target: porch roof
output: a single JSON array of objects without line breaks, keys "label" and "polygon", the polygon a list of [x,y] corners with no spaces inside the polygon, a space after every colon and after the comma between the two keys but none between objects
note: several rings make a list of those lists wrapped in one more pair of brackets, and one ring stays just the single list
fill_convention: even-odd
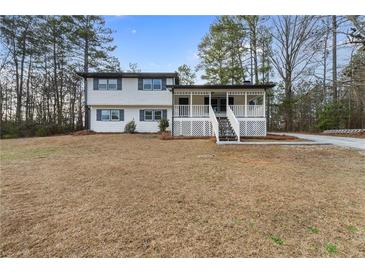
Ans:
[{"label": "porch roof", "polygon": [[231,89],[229,90],[236,89],[263,89],[272,88],[276,85],[273,83],[267,83],[263,84],[252,84],[232,85],[167,85],[167,88],[178,89],[197,89],[201,90],[206,89],[206,90],[219,89]]}]

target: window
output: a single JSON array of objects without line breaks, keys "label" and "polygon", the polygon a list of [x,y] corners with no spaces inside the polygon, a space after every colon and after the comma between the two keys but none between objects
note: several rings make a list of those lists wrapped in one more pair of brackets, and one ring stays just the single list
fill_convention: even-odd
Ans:
[{"label": "window", "polygon": [[158,109],[154,110],[155,109],[151,109],[147,110],[140,110],[144,113],[142,117],[143,117],[143,120],[141,121],[149,121],[147,122],[153,121],[157,121],[161,120],[164,116],[165,115],[167,114],[167,110],[162,110]]},{"label": "window", "polygon": [[147,110],[143,113],[145,114],[144,120],[147,121],[153,121],[153,111],[151,110]]},{"label": "window", "polygon": [[160,79],[154,79],[153,82],[153,90],[162,90],[162,80]]},{"label": "window", "polygon": [[143,79],[143,90],[152,90],[152,79]]},{"label": "window", "polygon": [[108,90],[117,90],[117,80],[115,79],[109,79],[108,82]]},{"label": "window", "polygon": [[109,80],[105,79],[99,79],[98,82],[98,89],[101,90],[107,90],[107,81]]},{"label": "window", "polygon": [[110,110],[111,114],[111,120],[114,121],[119,121],[119,109],[112,109],[114,110]]},{"label": "window", "polygon": [[104,121],[109,121],[110,119],[110,110],[101,110],[101,120]]},{"label": "window", "polygon": [[162,115],[162,111],[160,110],[155,110],[154,113],[154,120],[161,120]]}]

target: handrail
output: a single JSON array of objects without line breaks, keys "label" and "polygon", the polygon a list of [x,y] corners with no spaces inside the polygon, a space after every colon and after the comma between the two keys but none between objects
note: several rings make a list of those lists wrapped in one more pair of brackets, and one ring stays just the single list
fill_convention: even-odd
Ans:
[{"label": "handrail", "polygon": [[216,137],[217,142],[219,142],[219,125],[213,109],[211,105],[209,105],[209,117],[211,121],[213,130]]},{"label": "handrail", "polygon": [[237,137],[238,142],[240,142],[240,126],[239,122],[235,116],[230,106],[227,105],[227,117]]}]

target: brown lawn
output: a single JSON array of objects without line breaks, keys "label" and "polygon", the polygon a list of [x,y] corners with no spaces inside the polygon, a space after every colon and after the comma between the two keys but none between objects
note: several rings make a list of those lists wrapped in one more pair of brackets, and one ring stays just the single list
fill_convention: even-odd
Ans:
[{"label": "brown lawn", "polygon": [[112,135],[67,136],[10,140],[1,140],[1,230],[0,253],[2,257],[365,257],[365,155],[360,152],[329,146],[217,146],[210,140],[161,140],[155,135]]}]

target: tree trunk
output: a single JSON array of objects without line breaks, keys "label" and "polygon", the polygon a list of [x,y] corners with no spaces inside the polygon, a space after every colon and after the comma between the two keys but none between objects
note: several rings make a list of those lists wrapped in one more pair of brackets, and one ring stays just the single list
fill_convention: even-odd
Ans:
[{"label": "tree trunk", "polygon": [[332,39],[333,37],[332,46],[332,66],[333,86],[333,100],[336,104],[338,99],[337,84],[337,27],[336,16],[332,16]]}]

